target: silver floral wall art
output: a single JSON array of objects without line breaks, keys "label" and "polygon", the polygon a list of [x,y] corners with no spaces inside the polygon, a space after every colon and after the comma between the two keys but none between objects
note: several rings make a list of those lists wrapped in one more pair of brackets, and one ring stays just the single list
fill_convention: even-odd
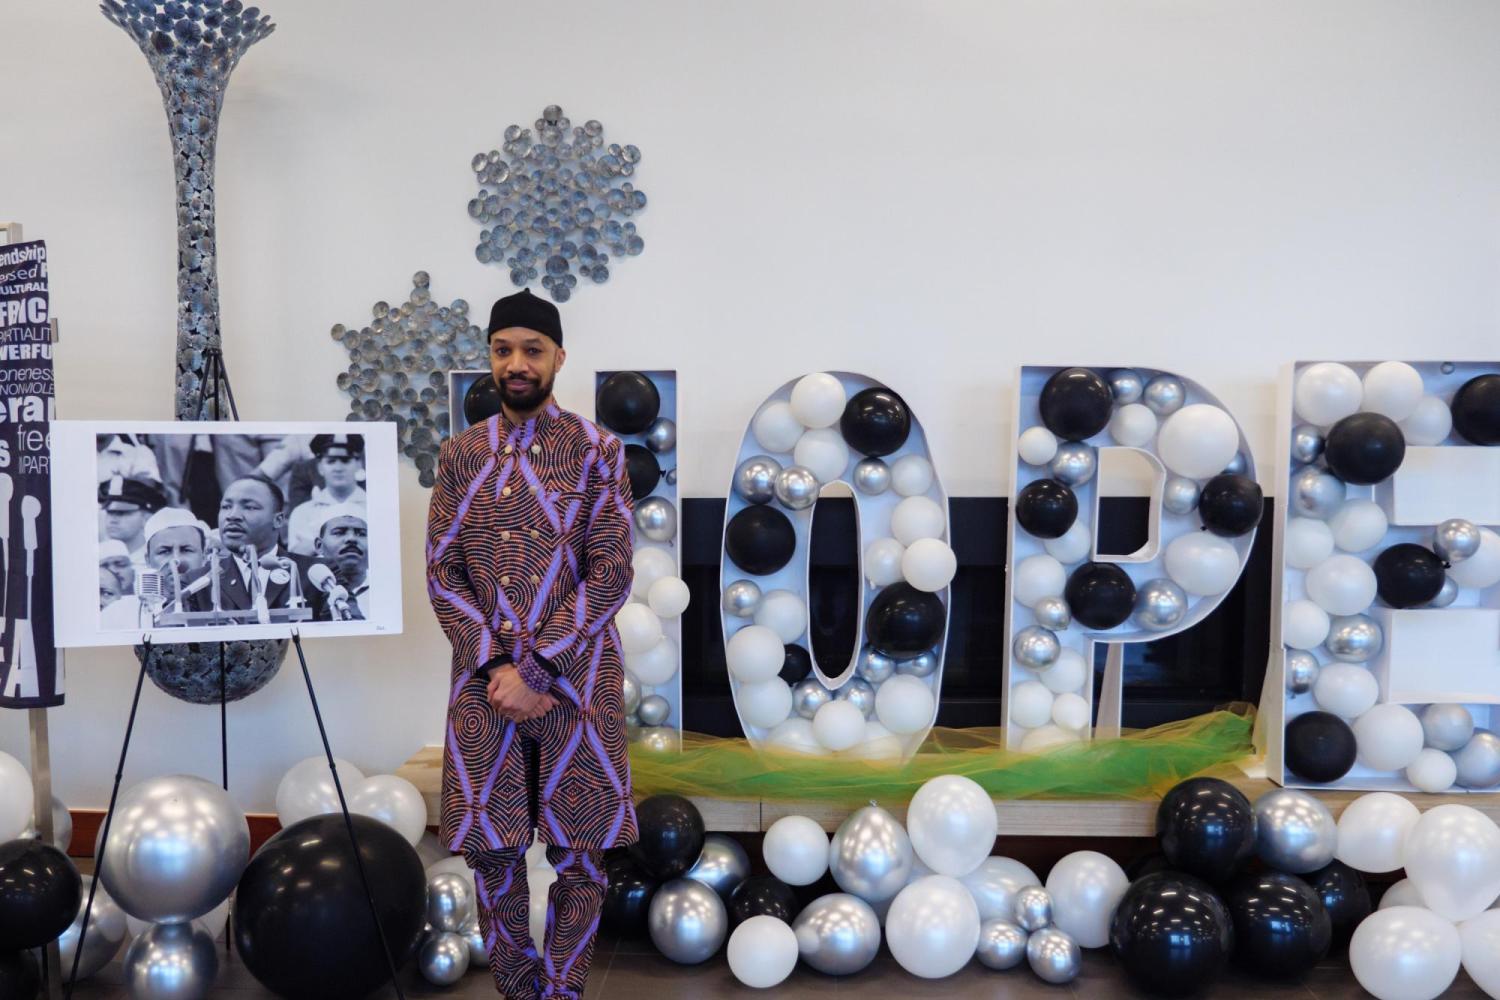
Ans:
[{"label": "silver floral wall art", "polygon": [[337,376],[337,386],[351,397],[349,420],[391,421],[397,424],[399,448],[416,465],[422,486],[432,487],[438,449],[449,428],[448,370],[482,367],[486,364],[486,346],[480,328],[469,321],[469,304],[461,298],[444,307],[432,300],[429,273],[419,270],[413,277],[413,288],[406,302],[393,306],[383,300],[374,304],[371,321],[361,328],[335,324],[330,335],[349,351],[350,366]]},{"label": "silver floral wall art", "polygon": [[478,261],[506,267],[512,283],[520,288],[538,280],[556,302],[569,301],[581,279],[600,285],[609,279],[613,262],[642,253],[645,245],[632,217],[647,206],[647,196],[630,181],[642,157],[636,145],[605,144],[603,124],[594,119],[575,127],[558,105],[549,105],[530,129],[514,124],[506,128],[502,148],[475,154],[470,164],[480,186],[477,195],[468,202],[468,214],[482,226],[475,252]]}]

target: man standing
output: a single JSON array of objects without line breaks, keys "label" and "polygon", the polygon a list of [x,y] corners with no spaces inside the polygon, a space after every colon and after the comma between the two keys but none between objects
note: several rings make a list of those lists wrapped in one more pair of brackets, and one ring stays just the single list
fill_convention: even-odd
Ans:
[{"label": "man standing", "polygon": [[314,584],[315,593],[309,594],[316,620],[368,619],[371,611],[369,591],[368,527],[364,508],[347,505],[337,505],[322,509],[322,523],[317,529],[313,555],[316,562],[325,564],[333,574],[333,583],[344,590],[338,597],[345,602],[342,608],[336,606],[331,594]]},{"label": "man standing", "polygon": [[336,506],[355,507],[363,514],[367,506],[366,492],[359,484],[360,474],[363,470],[364,445],[362,436],[322,434],[311,437],[310,448],[316,459],[317,471],[323,481],[323,486],[312,486],[310,499],[294,507],[288,526],[288,550],[299,555],[310,556],[314,554],[315,539],[325,511]]},{"label": "man standing", "polygon": [[103,517],[101,540],[111,539],[123,542],[133,563],[139,565],[145,562],[145,543],[144,528],[147,518],[166,504],[166,496],[159,483],[150,480],[116,476],[99,483],[98,495]]},{"label": "man standing", "polygon": [[280,534],[286,520],[284,494],[274,482],[257,474],[232,481],[223,493],[218,515],[219,542],[228,555],[216,558],[220,583],[197,591],[190,600],[190,610],[249,610],[259,608],[285,608],[306,592],[301,560],[286,557],[280,545]]},{"label": "man standing", "polygon": [[[509,998],[582,996],[606,883],[601,852],[636,839],[624,723],[621,657],[613,617],[628,597],[631,578],[631,495],[622,446],[618,439],[556,405],[551,389],[565,358],[557,308],[524,291],[495,302],[488,328],[490,368],[503,411],[448,441],[441,451],[429,516],[427,557],[430,600],[453,649],[443,784],[442,837],[450,849],[461,851],[476,874],[481,924],[498,990]],[[559,877],[550,891],[544,946],[539,956],[529,940],[525,853],[537,828]]]},{"label": "man standing", "polygon": [[[145,525],[146,563],[141,569],[155,572],[159,578],[157,610],[176,610],[178,585],[187,590],[205,575],[207,568],[207,530],[190,511],[179,508],[167,507],[155,512]],[[124,591],[119,599],[101,612],[101,629],[135,629],[153,626],[152,617],[143,614],[143,604],[133,592]]]}]

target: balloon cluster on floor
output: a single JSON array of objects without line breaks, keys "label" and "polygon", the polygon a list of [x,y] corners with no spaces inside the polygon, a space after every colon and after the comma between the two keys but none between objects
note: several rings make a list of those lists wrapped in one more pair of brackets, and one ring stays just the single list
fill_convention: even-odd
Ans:
[{"label": "balloon cluster on floor", "polygon": [[[1497,685],[1472,686],[1472,671],[1442,665],[1448,653],[1433,650],[1431,636],[1442,627],[1423,618],[1444,609],[1453,630],[1493,602],[1488,590],[1500,581],[1500,535],[1451,508],[1474,503],[1460,483],[1445,482],[1436,470],[1453,468],[1436,445],[1500,443],[1500,374],[1457,373],[1454,366],[1391,362],[1355,366],[1326,362],[1297,367],[1293,386],[1281,607],[1285,726],[1282,753],[1289,780],[1352,785],[1403,778],[1416,790],[1439,793],[1455,785],[1479,790],[1500,786],[1500,738],[1476,724],[1475,711],[1488,721],[1489,706],[1465,707],[1463,695],[1500,689]],[[1447,511],[1425,525],[1411,510]],[[1415,471],[1400,471],[1414,460]]]},{"label": "balloon cluster on floor", "polygon": [[[377,820],[396,830],[408,844],[415,846],[422,838],[427,826],[427,808],[420,792],[411,782],[396,775],[379,775],[368,777],[352,763],[335,757],[339,777],[350,812]],[[325,756],[302,759],[286,772],[276,788],[275,802],[278,819],[284,829],[307,818],[340,812],[338,793]]]},{"label": "balloon cluster on floor", "polygon": [[[727,663],[739,715],[751,742],[813,754],[844,753],[869,758],[898,757],[914,748],[934,719],[948,609],[946,591],[958,566],[948,541],[947,506],[918,423],[900,395],[868,378],[845,373],[815,373],[783,386],[757,412],[744,439],[727,507],[721,585]],[[841,484],[856,501],[862,551],[864,644],[850,673],[842,665],[825,672],[809,653],[806,575],[792,564],[800,546],[806,552],[816,499],[830,484]]]},{"label": "balloon cluster on floor", "polygon": [[[1087,368],[1023,368],[1013,538],[1017,563],[1012,577],[1007,741],[1028,751],[1085,738],[1091,723],[1091,638],[1101,637],[1113,642],[1151,640],[1185,628],[1207,615],[1236,581],[1246,561],[1264,503],[1246,443],[1234,418],[1203,387],[1169,373],[1121,368],[1103,373]],[[1160,538],[1152,531],[1153,546],[1126,563],[1096,559],[1095,519],[1103,448],[1135,449],[1162,469]]]},{"label": "balloon cluster on floor", "polygon": [[[67,934],[79,908],[83,884],[75,867],[63,851],[51,843],[43,843],[31,828],[34,790],[30,777],[18,760],[0,752],[0,996],[32,1000],[40,987],[40,967],[34,950]],[[123,922],[113,943],[116,951],[124,934]],[[111,951],[99,965],[114,957]],[[64,952],[71,957],[64,939]]]}]

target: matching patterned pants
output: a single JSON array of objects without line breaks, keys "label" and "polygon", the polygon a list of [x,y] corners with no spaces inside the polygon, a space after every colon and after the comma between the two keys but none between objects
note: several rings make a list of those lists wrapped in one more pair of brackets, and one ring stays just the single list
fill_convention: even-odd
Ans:
[{"label": "matching patterned pants", "polygon": [[537,953],[529,932],[530,907],[524,849],[514,848],[465,855],[475,873],[480,925],[489,953],[490,968],[499,992],[509,1000],[532,1000],[536,998],[581,998],[587,978],[607,880],[602,863],[602,851],[547,847],[546,856],[558,875],[549,892],[542,954]]}]

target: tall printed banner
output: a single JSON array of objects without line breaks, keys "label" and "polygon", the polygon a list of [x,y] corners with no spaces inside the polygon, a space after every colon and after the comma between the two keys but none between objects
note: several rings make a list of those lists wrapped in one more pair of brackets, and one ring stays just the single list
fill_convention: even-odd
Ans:
[{"label": "tall printed banner", "polygon": [[63,702],[63,683],[53,638],[50,519],[50,423],[55,407],[46,246],[41,240],[0,246],[0,574],[0,622],[0,708],[55,707]]}]

